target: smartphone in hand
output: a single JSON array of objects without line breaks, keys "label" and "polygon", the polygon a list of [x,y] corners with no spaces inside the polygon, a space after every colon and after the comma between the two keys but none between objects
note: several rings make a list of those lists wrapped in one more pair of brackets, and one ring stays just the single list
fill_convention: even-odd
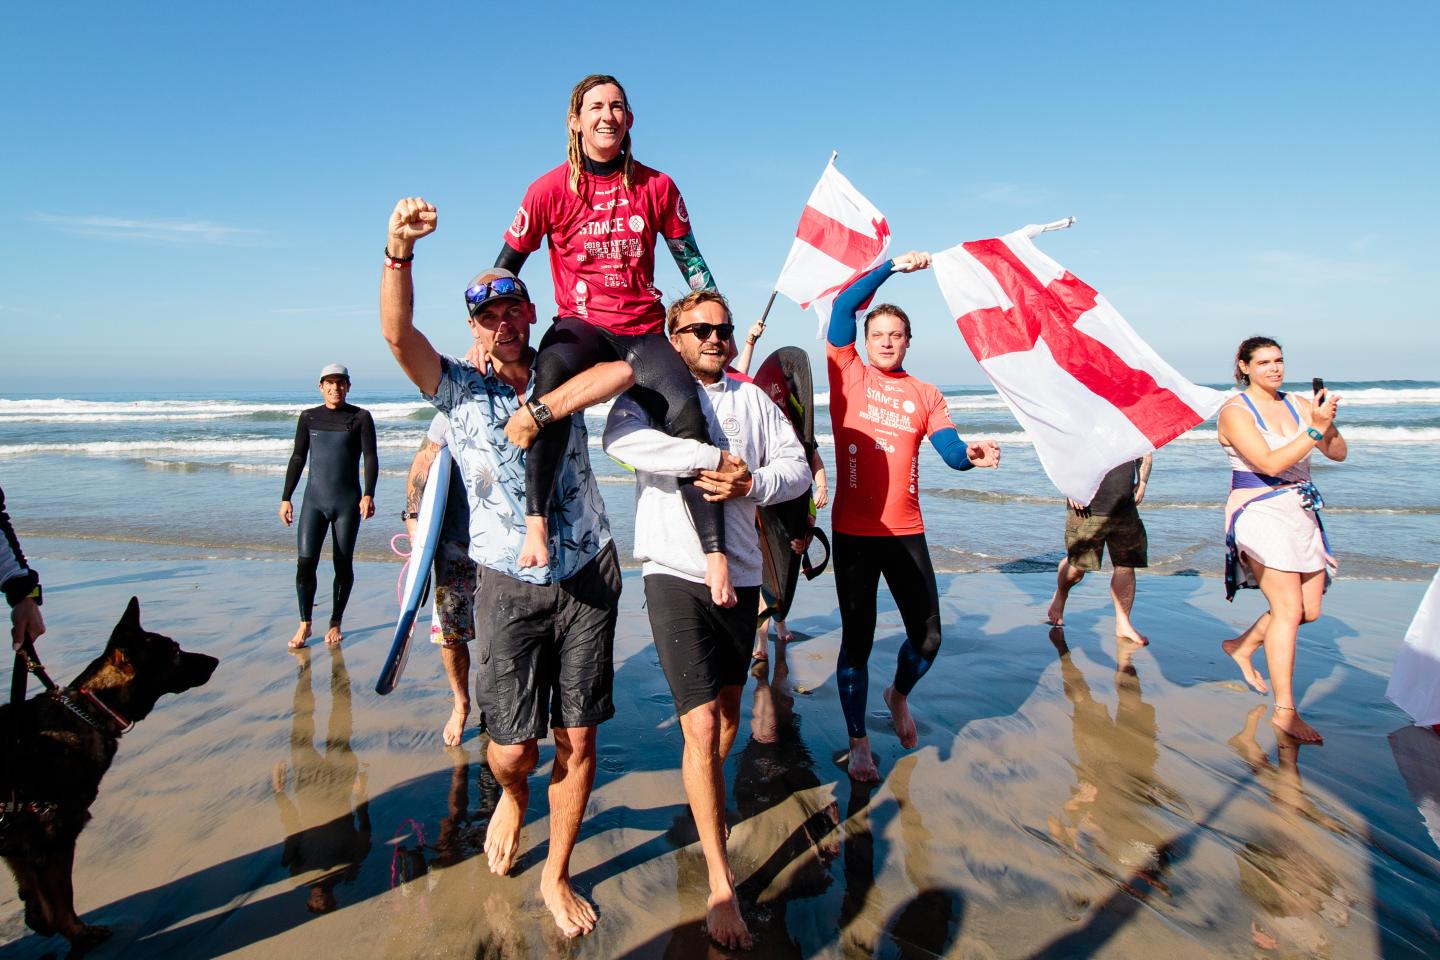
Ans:
[{"label": "smartphone in hand", "polygon": [[1325,389],[1323,378],[1315,377],[1312,380],[1312,389],[1316,404],[1320,404],[1324,402],[1323,396]]}]

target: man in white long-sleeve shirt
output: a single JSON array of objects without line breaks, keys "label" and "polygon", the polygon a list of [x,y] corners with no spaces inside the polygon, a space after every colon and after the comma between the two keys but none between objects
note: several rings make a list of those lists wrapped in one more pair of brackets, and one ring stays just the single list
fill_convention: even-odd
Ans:
[{"label": "man in white long-sleeve shirt", "polygon": [[[749,947],[752,941],[740,912],[725,848],[723,764],[738,730],[741,693],[747,673],[762,574],[761,555],[755,515],[757,507],[792,499],[807,490],[811,475],[802,445],[780,409],[758,387],[726,377],[724,369],[734,355],[733,325],[725,297],[709,290],[695,292],[670,305],[666,321],[671,342],[695,378],[712,443],[669,437],[628,394],[614,403],[603,438],[606,453],[636,469],[635,557],[642,559],[646,598],[656,648],[672,692],[685,741],[681,772],[706,859],[710,890],[706,926],[709,935],[726,948]],[[680,494],[680,484],[694,482],[713,501],[724,501],[725,544],[737,601],[726,608],[715,604],[705,583],[705,554]]]}]

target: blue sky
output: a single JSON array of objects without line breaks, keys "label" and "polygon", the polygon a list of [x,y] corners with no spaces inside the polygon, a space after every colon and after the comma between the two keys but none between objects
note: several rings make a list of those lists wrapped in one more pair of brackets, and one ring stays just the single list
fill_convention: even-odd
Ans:
[{"label": "blue sky", "polygon": [[[492,262],[525,185],[564,158],[563,115],[570,86],[586,72],[613,72],[625,82],[637,114],[636,155],[681,184],[702,249],[743,324],[758,315],[788,249],[802,205],[833,148],[840,168],[889,218],[895,250],[936,249],[1073,214],[1077,227],[1042,239],[1043,249],[1106,295],[1161,354],[1197,381],[1224,380],[1236,342],[1258,332],[1284,341],[1293,377],[1437,379],[1437,131],[1436,4],[919,4],[911,6],[625,3],[601,24],[596,7],[536,4],[27,4],[7,12],[0,232],[0,392],[308,388],[325,362],[350,363],[360,390],[403,384],[379,334],[375,307],[386,218],[397,197],[419,193],[439,206],[441,229],[418,247],[417,322],[443,348],[464,346],[461,289],[474,271]],[[884,291],[917,321],[910,371],[940,383],[982,382],[929,274],[893,279]],[[762,347],[812,343],[813,320],[781,299]],[[549,273],[541,253],[525,269],[548,317]],[[683,289],[678,272],[662,253],[656,279],[668,295]]]}]

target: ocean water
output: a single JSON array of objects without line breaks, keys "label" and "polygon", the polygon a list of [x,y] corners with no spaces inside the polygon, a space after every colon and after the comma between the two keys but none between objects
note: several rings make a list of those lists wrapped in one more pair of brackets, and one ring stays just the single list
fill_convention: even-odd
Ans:
[{"label": "ocean water", "polygon": [[[293,557],[294,533],[280,524],[276,514],[298,411],[319,402],[313,390],[290,393],[8,395],[0,399],[0,482],[21,536],[52,538],[46,552],[77,557],[162,556],[167,547],[221,557]],[[1339,424],[1350,445],[1350,458],[1340,465],[1315,457],[1314,475],[1326,498],[1326,526],[1341,562],[1341,577],[1427,580],[1440,556],[1440,381],[1332,381],[1329,387],[1344,396]],[[1064,503],[1041,469],[1033,447],[998,396],[988,386],[944,389],[956,425],[965,439],[994,438],[1003,448],[1000,470],[951,471],[926,443],[921,468],[922,504],[936,569],[959,572],[993,569],[1019,572],[1053,568],[1063,550]],[[1152,572],[1215,575],[1221,557],[1221,505],[1228,488],[1228,469],[1211,421],[1157,452],[1143,512],[1149,534]],[[404,476],[434,411],[413,393],[356,391],[349,400],[372,411],[377,425],[381,470],[375,519],[362,525],[358,554],[370,560],[391,556],[389,540],[400,531]],[[627,560],[633,529],[633,480],[598,449],[606,409],[589,411],[592,453],[616,537]],[[817,397],[817,433],[833,478],[834,459],[827,396]]]}]

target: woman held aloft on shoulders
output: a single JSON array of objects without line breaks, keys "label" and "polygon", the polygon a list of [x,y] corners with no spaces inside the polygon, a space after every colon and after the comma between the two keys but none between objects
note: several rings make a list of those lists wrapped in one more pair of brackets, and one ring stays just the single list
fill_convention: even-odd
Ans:
[{"label": "woman held aloft on shoulders", "polygon": [[[1268,337],[1252,337],[1242,342],[1235,358],[1234,376],[1242,392],[1220,409],[1218,438],[1232,465],[1232,487],[1226,509],[1226,578],[1228,599],[1241,587],[1259,587],[1270,608],[1241,635],[1222,644],[1225,651],[1237,662],[1248,684],[1263,694],[1273,686],[1275,712],[1271,723],[1279,730],[1305,742],[1322,742],[1321,735],[1298,715],[1292,686],[1297,633],[1300,625],[1320,616],[1323,594],[1336,569],[1319,513],[1323,503],[1310,478],[1309,456],[1316,450],[1334,462],[1346,459],[1347,445],[1334,423],[1340,396],[1323,389],[1311,400],[1283,392],[1285,369],[1281,345]],[[1255,650],[1264,645],[1270,678],[1269,688],[1250,663]]]}]

